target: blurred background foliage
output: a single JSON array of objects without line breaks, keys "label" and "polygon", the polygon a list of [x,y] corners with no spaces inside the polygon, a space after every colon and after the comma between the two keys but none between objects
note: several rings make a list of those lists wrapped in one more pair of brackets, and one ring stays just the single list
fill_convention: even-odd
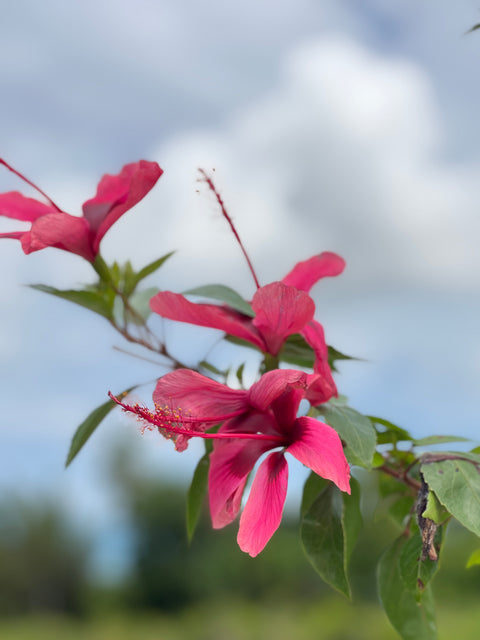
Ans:
[{"label": "blurred background foliage", "polygon": [[[93,541],[74,529],[60,506],[50,502],[30,502],[4,497],[0,505],[0,637],[13,639],[50,637],[89,638],[260,638],[276,629],[276,637],[321,638],[396,638],[376,603],[375,568],[379,556],[390,539],[398,534],[398,526],[384,514],[375,513],[375,503],[362,505],[367,525],[352,558],[353,606],[331,591],[314,572],[303,555],[298,536],[298,522],[294,514],[286,514],[281,527],[262,554],[254,559],[242,553],[236,544],[236,525],[213,532],[205,509],[192,543],[188,545],[185,530],[185,490],[137,468],[130,451],[119,449],[112,456],[108,472],[125,513],[131,546],[128,570],[115,580],[105,580],[92,569]],[[442,568],[434,584],[441,618],[440,638],[449,630],[463,625],[464,638],[475,638],[479,626],[480,567],[464,570],[466,560],[476,544],[475,537],[450,524],[442,559]],[[375,481],[366,475],[360,479],[363,483]]]}]

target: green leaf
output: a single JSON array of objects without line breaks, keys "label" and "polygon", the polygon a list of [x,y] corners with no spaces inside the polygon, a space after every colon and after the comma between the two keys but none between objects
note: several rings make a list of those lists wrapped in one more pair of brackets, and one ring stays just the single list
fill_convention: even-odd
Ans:
[{"label": "green leaf", "polygon": [[47,293],[64,299],[89,309],[94,312],[103,316],[110,320],[113,318],[113,308],[114,292],[108,289],[104,291],[94,290],[59,290],[49,286],[40,284],[28,285],[33,289]]},{"label": "green leaf", "polygon": [[207,492],[208,482],[209,460],[209,455],[207,452],[197,464],[187,496],[186,515],[187,538],[190,543],[192,539],[201,513],[202,503]]},{"label": "green leaf", "polygon": [[437,436],[429,436],[421,439],[417,439],[413,440],[414,445],[419,446],[428,446],[447,443],[456,442],[470,442],[471,439],[458,436],[442,435]]},{"label": "green leaf", "polygon": [[329,403],[318,407],[319,411],[325,416],[325,421],[337,431],[341,438],[347,445],[345,452],[348,461],[352,464],[367,468],[371,468],[376,447],[376,433],[371,422],[367,417],[351,408],[346,406],[333,405]]},{"label": "green leaf", "polygon": [[99,253],[92,265],[95,270],[99,276],[101,281],[105,283],[111,283],[114,276],[113,272],[114,266],[111,270],[103,259]]},{"label": "green leaf", "polygon": [[[370,419],[377,431],[377,436],[378,444],[388,444],[393,443],[395,444],[400,441],[409,441],[413,440],[412,436],[404,429],[385,419],[374,416],[366,416]],[[380,425],[384,429],[379,430],[376,425]]]},{"label": "green leaf", "polygon": [[133,291],[140,281],[148,276],[152,274],[162,266],[162,265],[176,252],[172,251],[157,259],[143,267],[140,271],[136,273],[133,279],[133,287],[131,290]]},{"label": "green leaf", "polygon": [[284,362],[298,366],[308,368],[313,368],[315,355],[312,349],[300,334],[293,334],[288,337],[280,351],[279,358]]},{"label": "green leaf", "polygon": [[413,496],[404,494],[394,500],[389,506],[387,510],[388,514],[391,518],[400,528],[404,528],[406,519],[412,512],[414,501]]},{"label": "green leaf", "polygon": [[184,295],[195,295],[214,299],[225,303],[232,308],[250,317],[255,317],[255,314],[252,309],[250,304],[242,298],[239,294],[229,287],[219,284],[215,284],[211,285],[207,285],[188,290],[184,292]]},{"label": "green leaf", "polygon": [[139,317],[135,316],[135,314],[129,313],[127,308],[127,317],[128,321],[138,324],[142,324],[140,318],[146,321],[151,313],[151,310],[149,304],[150,299],[159,292],[159,289],[155,287],[151,287],[143,290],[134,292],[129,299],[129,303]]},{"label": "green leaf", "polygon": [[305,515],[319,494],[324,490],[328,483],[329,482],[312,471],[309,475],[304,485],[300,512],[302,516]]},{"label": "green leaf", "polygon": [[405,468],[406,467],[414,464],[417,459],[416,455],[411,449],[407,450],[393,449],[388,451],[388,461],[392,466],[399,465]]},{"label": "green leaf", "polygon": [[[205,439],[204,441],[204,445],[206,454],[208,454],[212,453],[213,449],[213,439]],[[220,427],[221,425],[222,424],[217,424],[219,425],[216,425],[212,428],[207,430],[208,433],[216,433]]]},{"label": "green leaf", "polygon": [[[424,478],[430,489],[434,491],[441,504],[465,527],[480,537],[480,474],[476,464],[468,461],[459,459],[457,460],[445,460],[434,462],[424,462],[421,467]],[[466,455],[462,453],[458,456]]]},{"label": "green leaf", "polygon": [[[299,366],[307,368],[313,368],[315,356],[314,351],[300,334],[293,334],[288,337],[283,346],[279,356],[282,361]],[[328,360],[330,368],[334,371],[338,371],[333,363],[338,360],[358,360],[358,359],[344,354],[332,347],[328,345]]]},{"label": "green leaf", "polygon": [[113,319],[116,324],[120,326],[124,325],[126,318],[126,312],[124,303],[121,297],[117,296],[114,298],[113,311]]},{"label": "green leaf", "polygon": [[122,274],[120,265],[115,261],[110,268],[106,267],[109,271],[110,280],[106,284],[112,284],[117,288],[119,287]]},{"label": "green leaf", "polygon": [[379,492],[381,497],[385,497],[389,496],[393,494],[405,494],[406,490],[405,484],[396,478],[384,473],[380,473],[378,477],[379,485]]},{"label": "green leaf", "polygon": [[372,467],[374,468],[382,466],[385,462],[385,460],[382,455],[379,452],[375,451],[372,463]]},{"label": "green leaf", "polygon": [[479,548],[475,550],[474,550],[469,557],[466,566],[467,569],[472,567],[475,566],[480,565],[480,548]]},{"label": "green leaf", "polygon": [[236,372],[236,376],[239,383],[242,388],[243,386],[243,374],[245,366],[245,363],[243,363],[237,368]]},{"label": "green leaf", "polygon": [[[92,411],[84,421],[79,426],[75,432],[71,442],[70,448],[66,460],[65,466],[68,467],[98,426],[110,412],[113,409],[118,405],[113,401],[109,399],[109,400]],[[135,385],[118,394],[117,397],[121,397],[128,393],[137,387],[139,385]]]},{"label": "green leaf", "polygon": [[[328,484],[317,497],[306,512],[302,520],[301,531],[302,544],[307,557],[322,579],[345,596],[351,598],[351,591],[348,576],[348,563],[362,523],[359,502],[360,493],[357,481],[351,477],[351,495],[343,493],[332,483]],[[311,496],[303,499],[306,503]]]},{"label": "green leaf", "polygon": [[198,366],[214,374],[215,375],[221,376],[225,378],[228,376],[229,370],[221,370],[217,368],[217,367],[205,360],[202,360],[199,364]]},{"label": "green leaf", "polygon": [[334,364],[336,360],[354,360],[358,361],[362,359],[350,356],[349,356],[339,351],[333,347],[329,345],[328,348],[328,360],[330,368],[334,371],[338,371],[337,370]]},{"label": "green leaf", "polygon": [[244,347],[248,348],[257,352],[261,352],[261,350],[255,345],[247,341],[237,337],[226,334],[224,337],[225,340],[233,344]]},{"label": "green leaf", "polygon": [[[432,561],[428,556],[423,562],[421,559],[423,543],[418,528],[404,544],[399,557],[399,564],[400,574],[406,588],[415,595],[417,602],[420,602],[427,586],[435,574],[438,569],[438,561]],[[436,538],[439,543],[443,535],[443,528],[438,528]]]},{"label": "green leaf", "polygon": [[477,23],[468,30],[467,31],[464,35],[467,35],[479,29],[480,29],[480,23]]},{"label": "green leaf", "polygon": [[121,289],[123,293],[127,298],[131,295],[134,290],[136,286],[136,274],[130,261],[129,260],[123,265],[122,274],[122,280]]},{"label": "green leaf", "polygon": [[392,625],[404,640],[435,640],[437,636],[435,620],[434,603],[430,585],[424,589],[420,604],[417,600],[416,594],[407,588],[400,569],[400,561],[407,539],[402,535],[394,541],[383,554],[378,565],[377,577],[379,596],[383,607]]},{"label": "green leaf", "polygon": [[480,457],[479,453],[471,452],[438,452],[438,454],[432,454],[432,456],[438,455],[439,456],[446,455],[455,456],[455,458],[462,460],[469,460],[476,464],[478,469],[480,462]]},{"label": "green leaf", "polygon": [[343,492],[341,494],[343,502],[343,506],[342,523],[344,531],[345,549],[345,562],[344,560],[345,573],[347,574],[348,565],[359,534],[362,526],[362,517],[360,509],[360,486],[356,479],[351,476],[350,481],[351,494],[349,495]]},{"label": "green leaf", "polygon": [[[336,397],[331,398],[327,406],[334,405],[332,406],[338,407],[336,406],[342,407],[346,406],[348,402],[348,396],[341,394],[340,394]],[[316,405],[319,406],[323,406],[321,405]]]},{"label": "green leaf", "polygon": [[437,524],[443,524],[450,516],[450,514],[440,502],[437,497],[433,491],[429,491],[427,499],[427,505],[425,511],[421,514],[424,518],[428,518]]},{"label": "green leaf", "polygon": [[382,472],[378,473],[378,484],[379,494],[382,499],[379,501],[375,511],[375,518],[376,520],[385,515],[399,528],[404,531],[406,518],[411,517],[415,501],[415,497],[403,482]]}]

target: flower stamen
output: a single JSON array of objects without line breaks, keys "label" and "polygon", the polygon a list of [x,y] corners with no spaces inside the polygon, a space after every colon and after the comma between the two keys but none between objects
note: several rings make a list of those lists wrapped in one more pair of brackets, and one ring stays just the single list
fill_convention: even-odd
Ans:
[{"label": "flower stamen", "polygon": [[[199,419],[183,413],[181,408],[172,409],[167,406],[155,405],[155,412],[137,403],[133,405],[126,404],[122,402],[109,391],[108,396],[125,411],[136,415],[142,422],[142,430],[156,428],[166,439],[173,439],[177,436],[198,437],[205,439],[241,439],[264,440],[281,444],[285,444],[285,437],[273,434],[232,432],[208,433],[201,429],[206,429],[208,424],[217,424],[221,421],[238,414],[234,414],[220,418],[205,418]],[[193,428],[184,425],[194,425]]]}]

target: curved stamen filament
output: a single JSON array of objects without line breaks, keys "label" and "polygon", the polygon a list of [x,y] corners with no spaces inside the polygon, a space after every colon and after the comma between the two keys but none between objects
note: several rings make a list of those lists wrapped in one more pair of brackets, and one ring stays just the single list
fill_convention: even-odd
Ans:
[{"label": "curved stamen filament", "polygon": [[[210,422],[219,423],[219,418],[198,419],[191,416],[185,416],[179,411],[169,411],[167,414],[168,409],[159,409],[154,413],[148,409],[137,404],[133,405],[124,404],[109,392],[109,397],[117,404],[122,407],[124,411],[132,413],[149,424],[154,426],[169,433],[194,437],[199,437],[205,439],[241,439],[264,440],[281,444],[285,444],[285,437],[272,434],[232,432],[230,433],[208,433],[180,426],[178,424],[192,423],[195,424]],[[231,417],[232,416],[227,416],[221,420]]]}]

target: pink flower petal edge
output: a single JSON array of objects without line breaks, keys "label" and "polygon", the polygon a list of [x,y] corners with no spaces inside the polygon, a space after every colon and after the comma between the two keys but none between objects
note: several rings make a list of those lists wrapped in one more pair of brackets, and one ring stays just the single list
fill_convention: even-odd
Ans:
[{"label": "pink flower petal edge", "polygon": [[239,441],[234,439],[234,434],[232,431],[232,440],[215,441],[213,452],[210,455],[209,484],[209,503],[213,529],[221,528],[231,523],[235,518],[240,510],[242,494],[249,474],[260,456],[271,448],[271,444],[260,441]]},{"label": "pink flower petal edge", "polygon": [[153,400],[156,405],[165,406],[175,410],[179,408],[193,417],[223,419],[248,410],[247,391],[232,389],[220,383],[189,369],[180,369],[162,376],[159,380],[153,393]]},{"label": "pink flower petal edge", "polygon": [[26,197],[16,191],[0,194],[0,215],[22,221],[29,222],[33,222],[40,217],[56,211],[54,207],[41,202],[35,199]]},{"label": "pink flower petal edge", "polygon": [[281,280],[285,284],[294,287],[300,290],[308,292],[317,281],[325,277],[333,277],[342,273],[346,264],[343,258],[332,252],[324,252],[311,258],[296,264],[295,267]]},{"label": "pink flower petal edge", "polygon": [[252,299],[252,308],[255,313],[253,324],[259,331],[264,339],[269,353],[277,355],[287,337],[300,331],[313,317],[315,310],[315,304],[308,294],[293,287],[287,286],[281,282],[275,282],[259,288]]},{"label": "pink flower petal edge", "polygon": [[328,348],[325,339],[323,327],[318,321],[312,320],[302,329],[301,334],[314,351],[315,355],[314,368],[314,374],[309,377],[309,386],[307,394],[307,398],[312,405],[316,405],[321,404],[338,395],[337,387],[333,378],[328,359]]},{"label": "pink flower petal edge", "polygon": [[107,231],[124,213],[135,205],[149,192],[163,172],[156,162],[141,161],[125,165],[119,174],[114,176],[104,175],[98,186],[96,196],[83,204],[83,217],[73,216],[59,209],[43,191],[1,159],[0,163],[37,190],[48,200],[49,204],[24,196],[18,192],[11,192],[0,194],[0,215],[31,223],[30,230],[1,233],[0,237],[20,240],[25,253],[29,253],[49,247],[59,248],[81,256],[93,263],[99,251],[100,242]]},{"label": "pink flower petal edge", "polygon": [[237,312],[226,307],[210,304],[200,304],[192,303],[183,296],[169,291],[163,291],[152,297],[150,301],[150,309],[163,317],[173,320],[221,330],[229,334],[251,342],[261,349],[265,348],[264,342],[258,332],[253,326],[250,319]]},{"label": "pink flower petal edge", "polygon": [[309,416],[296,419],[294,441],[286,450],[298,460],[320,476],[334,482],[340,490],[350,493],[350,469],[344,454],[340,438],[333,428]]},{"label": "pink flower petal edge", "polygon": [[98,184],[96,196],[83,204],[84,216],[88,221],[94,235],[93,246],[94,253],[98,252],[100,242],[107,231],[124,213],[136,205],[153,187],[163,172],[157,163],[144,160],[138,162],[127,164],[122,169],[118,175],[104,175]]},{"label": "pink flower petal edge", "polygon": [[288,465],[282,452],[272,452],[260,465],[255,476],[247,502],[241,515],[237,539],[240,549],[253,557],[260,553],[280,525],[282,514],[287,492],[288,478]]},{"label": "pink flower petal edge", "polygon": [[[263,374],[261,378],[251,386],[248,392],[249,401],[252,406],[261,410],[267,410],[269,406],[290,388],[294,388],[305,389],[307,385],[308,375],[304,372],[293,369],[276,369]],[[298,406],[294,409],[297,410]]]},{"label": "pink flower petal edge", "polygon": [[89,241],[89,230],[87,221],[84,218],[72,216],[69,214],[61,212],[53,212],[45,215],[37,219],[32,225],[30,230],[23,233],[21,241],[23,251],[27,254],[50,247],[62,249],[79,255],[89,261],[93,261],[96,258]]}]

